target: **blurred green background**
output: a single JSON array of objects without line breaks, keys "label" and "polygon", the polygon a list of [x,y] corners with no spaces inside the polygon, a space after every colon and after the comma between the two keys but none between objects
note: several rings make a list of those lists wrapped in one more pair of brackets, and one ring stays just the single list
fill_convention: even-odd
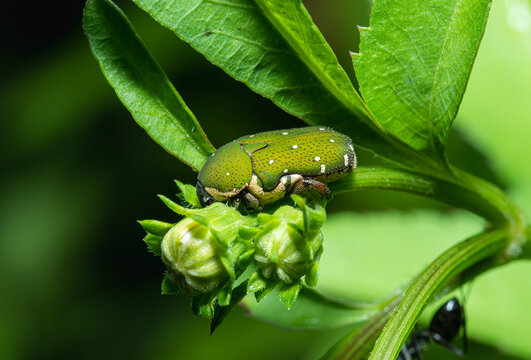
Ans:
[{"label": "blurred green background", "polygon": [[[2,175],[0,179],[0,359],[122,358],[137,359],[270,359],[315,359],[350,329],[304,332],[282,329],[251,319],[238,308],[212,337],[208,335],[209,322],[192,317],[187,298],[160,296],[163,264],[147,251],[137,219],[154,218],[173,222],[178,221],[156,197],[158,193],[172,196],[176,191],[172,178],[194,184],[197,175],[154,143],[132,120],[102,76],[81,29],[83,1],[30,4],[12,2],[0,13],[2,65],[0,96]],[[335,198],[329,205],[330,219],[324,227],[325,244],[319,289],[329,294],[366,300],[382,298],[412,277],[451,244],[477,232],[483,225],[477,217],[415,196],[388,192],[368,191]],[[449,140],[449,155],[454,163],[507,189],[517,203],[531,214],[531,146],[528,139],[531,132],[531,14],[527,0],[508,0],[495,2],[487,30],[455,128]],[[127,1],[118,1],[199,121],[216,147],[244,134],[303,125],[222,72]],[[467,310],[471,336],[489,345],[472,344],[469,359],[530,358],[531,316],[531,266],[523,261],[489,273],[468,287]],[[369,1],[304,1],[349,74],[354,78],[348,50],[357,50],[358,33],[354,25],[368,26]],[[433,345],[427,359],[449,359],[452,355]],[[371,153],[360,152],[359,163],[365,165],[377,162]]]}]

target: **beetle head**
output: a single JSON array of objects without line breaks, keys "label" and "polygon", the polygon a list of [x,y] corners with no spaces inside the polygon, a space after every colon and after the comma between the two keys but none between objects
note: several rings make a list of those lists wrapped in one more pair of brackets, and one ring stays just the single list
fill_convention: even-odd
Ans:
[{"label": "beetle head", "polygon": [[196,192],[202,207],[205,207],[211,204],[216,201],[206,190],[199,180],[196,185]]}]

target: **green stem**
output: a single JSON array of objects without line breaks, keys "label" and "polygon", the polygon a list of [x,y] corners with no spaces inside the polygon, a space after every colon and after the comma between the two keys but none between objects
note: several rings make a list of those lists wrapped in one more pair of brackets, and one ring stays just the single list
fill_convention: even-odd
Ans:
[{"label": "green stem", "polygon": [[362,326],[355,329],[349,333],[331,348],[320,360],[359,360],[366,359],[367,356],[392,313],[394,309],[398,304],[401,298],[401,293],[392,297],[390,300],[383,303],[380,311]]},{"label": "green stem", "polygon": [[512,234],[511,241],[521,246],[526,222],[520,210],[507,198],[503,192],[493,185],[458,169],[452,169],[454,176],[441,175],[441,177],[436,177],[404,169],[379,167],[358,167],[352,174],[331,184],[331,188],[334,193],[371,189],[381,189],[403,191],[435,199],[453,206],[466,209],[486,219],[493,228],[505,227],[511,229]]},{"label": "green stem", "polygon": [[[451,168],[451,173],[437,172],[435,176],[398,168],[370,167],[360,167],[350,176],[331,184],[332,190],[336,193],[368,189],[387,189],[407,192],[435,199],[453,206],[464,208],[486,219],[489,223],[490,230],[469,239],[447,250],[422,273],[407,290],[390,319],[385,326],[371,354],[370,359],[396,359],[402,347],[426,305],[450,280],[465,271],[465,276],[474,277],[493,267],[520,257],[531,258],[531,249],[526,239],[531,237],[531,227],[527,227],[526,219],[518,207],[496,186],[456,168]],[[335,354],[350,354],[343,358],[357,358],[349,350],[354,345],[347,343],[339,346]],[[376,325],[382,325],[380,320]]]},{"label": "green stem", "polygon": [[502,190],[490,183],[480,178],[474,176],[460,169],[454,168],[452,169],[458,184],[471,193],[475,194],[487,204],[491,207],[497,209],[499,216],[489,221],[492,228],[507,228],[509,235],[506,250],[503,254],[505,256],[500,260],[507,261],[516,258],[520,255],[522,248],[525,244],[527,239],[526,232],[527,224],[527,220],[524,213],[508,198]]},{"label": "green stem", "polygon": [[[329,350],[320,360],[357,360],[366,359],[384,327],[398,305],[401,308],[407,304],[399,303],[405,293],[398,289],[399,294],[394,296],[389,300],[384,302],[380,307],[380,311],[366,323],[361,327],[355,329],[346,335]],[[447,293],[474,279],[486,271],[498,265],[500,261],[495,257],[489,257],[488,252],[495,253],[497,249],[502,248],[507,236],[498,236],[491,238],[489,244],[494,245],[487,251],[483,255],[487,256],[485,260],[479,260],[474,264],[468,266],[465,272],[458,276],[454,276],[443,272],[431,274],[436,276],[441,274],[446,279],[439,282],[440,286],[429,296],[432,297],[437,294],[443,293]],[[426,272],[429,276],[437,265],[433,265],[421,274],[418,279],[426,278]],[[413,284],[411,288],[423,289],[425,282],[419,284],[419,279]],[[463,247],[465,243],[461,243],[446,253],[455,253],[458,247]],[[525,258],[530,259],[529,254],[524,251],[521,258]],[[531,226],[527,228],[528,239],[531,236]],[[486,235],[482,234],[475,237],[478,241],[484,241],[484,239],[477,239]],[[388,333],[394,334],[395,329],[387,328]],[[529,246],[525,246],[524,248],[529,251]],[[414,324],[418,317],[410,323]],[[410,302],[414,307],[416,302]],[[500,235],[503,230],[498,230]],[[413,290],[408,290],[409,295]],[[456,256],[458,259],[462,253]],[[453,272],[459,272],[458,268]],[[471,238],[468,242],[473,242]],[[418,293],[413,295],[418,297]],[[445,256],[444,254],[438,261]],[[392,346],[397,345],[393,342]],[[419,313],[422,314],[422,308]]]},{"label": "green stem", "polygon": [[498,229],[480,234],[454,246],[441,255],[438,259],[426,268],[408,289],[397,307],[400,311],[395,311],[387,323],[368,360],[393,360],[397,358],[402,345],[406,340],[425,307],[436,293],[453,277],[481,261],[494,256],[504,249],[509,235],[505,229]]},{"label": "green stem", "polygon": [[511,227],[525,228],[526,221],[523,213],[505,194],[502,190],[490,183],[480,178],[474,176],[464,171],[454,167],[452,171],[455,177],[454,182],[465,189],[469,192],[474,194],[481,199],[482,199],[492,207],[496,208],[501,216],[497,219],[498,221],[495,220],[493,225],[500,225],[504,223],[508,224]]}]

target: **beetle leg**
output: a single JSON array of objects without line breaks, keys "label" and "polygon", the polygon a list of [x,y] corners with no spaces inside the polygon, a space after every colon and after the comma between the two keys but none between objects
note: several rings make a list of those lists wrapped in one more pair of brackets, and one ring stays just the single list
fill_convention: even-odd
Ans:
[{"label": "beetle leg", "polygon": [[464,356],[466,354],[466,350],[460,348],[452,344],[447,340],[445,339],[440,335],[436,333],[433,333],[432,336],[433,339],[436,343],[445,347],[456,354],[460,356]]},{"label": "beetle leg", "polygon": [[230,198],[227,202],[227,205],[234,208],[238,209],[241,203],[240,197],[238,196]]},{"label": "beetle leg", "polygon": [[321,182],[311,179],[302,179],[295,183],[291,189],[289,194],[301,194],[311,189],[318,193],[323,197],[330,199],[331,196],[331,192],[327,185]]},{"label": "beetle leg", "polygon": [[242,195],[242,199],[243,203],[246,207],[254,209],[262,213],[263,209],[263,208],[261,203],[258,198],[257,199],[254,195],[247,191],[244,191],[246,192]]}]

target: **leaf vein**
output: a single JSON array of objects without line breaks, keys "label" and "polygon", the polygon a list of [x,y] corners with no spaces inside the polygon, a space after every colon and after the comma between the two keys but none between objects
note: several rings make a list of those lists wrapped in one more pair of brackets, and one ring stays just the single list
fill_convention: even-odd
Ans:
[{"label": "leaf vein", "polygon": [[[403,63],[400,57],[399,57],[394,53],[393,52],[382,45],[381,44],[377,44],[378,47],[385,52],[391,57],[395,59],[396,63],[400,65],[402,68],[407,74],[409,79],[415,78],[411,74],[408,67]],[[416,94],[418,98],[419,101],[426,107],[427,107],[427,102],[422,95],[415,86],[412,86],[412,88]]]},{"label": "leaf vein", "polygon": [[[438,82],[441,71],[442,62],[446,55],[448,41],[452,32],[452,30],[456,23],[455,18],[457,13],[458,13],[462,3],[462,0],[458,0],[455,5],[449,25],[446,32],[445,37],[437,63],[435,74],[432,84],[428,106],[427,117],[429,125],[430,125],[429,129],[433,139],[434,132],[433,134],[434,123],[433,114],[432,114],[436,96],[434,89],[435,89]],[[434,145],[432,139],[432,147]]]},{"label": "leaf vein", "polygon": [[[396,98],[400,100],[412,113],[417,115],[417,119],[422,119],[422,114],[419,113],[414,106],[411,105],[400,93],[396,93]],[[421,138],[426,138],[430,135],[428,135],[422,131],[420,131],[416,128],[409,122],[402,122],[403,126],[408,128],[414,133]],[[394,89],[394,86],[382,75],[377,73],[372,69],[368,71],[370,71],[373,75],[382,79],[385,84],[387,84],[390,89]]]},{"label": "leaf vein", "polygon": [[256,6],[252,5],[247,5],[239,3],[235,3],[231,2],[216,0],[201,0],[215,5],[218,5],[230,7],[243,9],[257,11],[257,10]]}]

